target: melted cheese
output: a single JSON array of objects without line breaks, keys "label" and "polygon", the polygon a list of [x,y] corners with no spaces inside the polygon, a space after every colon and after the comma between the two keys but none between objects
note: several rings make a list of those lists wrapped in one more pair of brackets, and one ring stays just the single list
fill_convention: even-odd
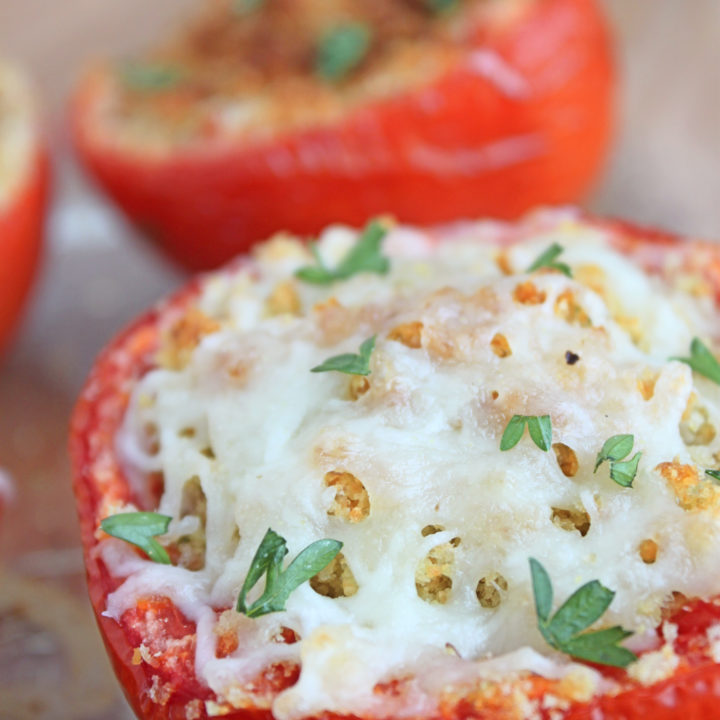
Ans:
[{"label": "melted cheese", "polygon": [[0,211],[24,180],[30,170],[35,139],[35,111],[29,90],[23,78],[15,69],[0,62]]},{"label": "melted cheese", "polygon": [[[657,647],[652,634],[673,591],[704,598],[720,591],[720,494],[702,472],[720,456],[720,437],[686,428],[689,405],[700,409],[711,428],[720,426],[720,389],[669,356],[685,355],[695,335],[710,343],[716,317],[711,298],[692,296],[639,268],[613,249],[604,232],[582,225],[570,212],[540,214],[517,227],[488,223],[459,224],[437,234],[402,227],[392,230],[383,244],[393,267],[387,276],[363,274],[329,286],[310,286],[294,280],[293,272],[313,259],[297,241],[281,237],[257,249],[249,262],[205,278],[192,322],[169,335],[164,354],[181,351],[180,361],[148,373],[135,388],[119,445],[134,473],[162,472],[166,483],[158,511],[173,516],[169,542],[197,529],[197,517],[180,519],[184,484],[197,477],[207,500],[205,568],[196,571],[144,562],[116,539],[102,543],[107,562],[126,582],[109,598],[108,613],[117,618],[143,594],[166,593],[198,626],[196,673],[224,702],[240,707],[248,698],[247,682],[277,658],[302,661],[300,681],[274,699],[273,712],[281,719],[323,712],[376,714],[387,710],[372,688],[401,678],[405,684],[396,714],[431,714],[443,692],[486,677],[511,679],[529,672],[566,680],[579,699],[604,690],[605,679],[548,648],[537,630],[528,562],[533,555],[549,570],[558,604],[584,582],[597,579],[617,593],[599,626],[620,624],[636,633],[629,644],[638,648]],[[320,595],[307,582],[290,596],[286,611],[236,623],[240,647],[228,657],[216,658],[215,608],[233,607],[255,550],[269,525],[287,539],[291,557],[319,537],[337,538],[358,589],[353,595],[333,598]],[[596,455],[608,436],[631,432],[642,456],[633,489],[622,488],[610,480],[607,463],[593,474]],[[540,451],[527,435],[508,453],[498,450],[503,431],[513,414],[550,415],[558,453]],[[377,334],[367,387],[338,372],[311,374],[308,370],[334,354],[356,351],[363,340]],[[702,489],[703,504],[684,504],[660,463],[700,467],[691,491]],[[355,232],[337,227],[322,234],[318,250],[329,266],[341,259],[355,241]],[[523,272],[553,241],[561,244],[575,278],[552,272]],[[351,475],[368,495],[355,516],[335,506],[338,486],[327,482],[329,472],[336,483]],[[673,656],[665,648],[636,671],[640,679],[662,674]],[[289,646],[269,641],[282,626],[295,630],[301,641]],[[432,593],[431,577],[445,575],[442,595]],[[639,547],[649,539],[656,544],[655,562]],[[566,361],[567,350],[580,356],[573,365]]]}]

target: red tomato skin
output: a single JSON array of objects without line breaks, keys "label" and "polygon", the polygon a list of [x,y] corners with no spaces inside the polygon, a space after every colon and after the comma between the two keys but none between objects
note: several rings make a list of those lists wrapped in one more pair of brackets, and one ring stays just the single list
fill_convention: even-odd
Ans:
[{"label": "red tomato skin", "polygon": [[[103,639],[117,676],[137,717],[143,720],[205,720],[208,716],[204,701],[215,699],[212,693],[201,685],[191,670],[186,678],[169,671],[162,676],[172,689],[164,703],[154,701],[153,677],[158,671],[132,661],[139,637],[124,615],[120,623],[103,615],[108,595],[119,585],[95,550],[99,541],[96,532],[102,513],[102,501],[136,502],[118,459],[113,438],[120,427],[132,387],[152,367],[159,344],[159,322],[164,315],[187,306],[198,292],[197,280],[192,282],[174,297],[151,310],[123,332],[100,354],[76,405],[71,422],[70,451],[87,572],[89,593]],[[618,695],[603,696],[586,703],[577,703],[563,710],[540,708],[540,720],[703,720],[720,717],[720,666],[707,657],[705,635],[710,626],[720,622],[720,597],[710,602],[694,601],[679,610],[668,620],[679,627],[675,648],[681,663],[672,677],[647,687],[626,679]],[[612,245],[641,261],[650,272],[657,272],[668,249],[685,248],[690,259],[698,252],[717,291],[720,308],[720,246],[711,243],[687,242],[673,234],[646,229],[618,220],[597,220],[587,216],[583,220],[613,234]],[[462,698],[455,705],[441,710],[436,717],[421,720],[517,720],[517,716],[503,707],[480,707]],[[163,598],[173,637],[181,637],[194,626]],[[272,713],[264,708],[243,708],[221,716],[230,720],[272,720]],[[311,720],[359,720],[354,717],[324,713]],[[623,671],[598,668],[617,681],[626,677]]]},{"label": "red tomato skin", "polygon": [[31,169],[25,180],[4,209],[0,209],[0,353],[7,347],[16,327],[39,263],[43,236],[50,175],[48,156],[44,149],[37,148]]},{"label": "red tomato skin", "polygon": [[95,92],[91,81],[79,89],[72,112],[76,147],[86,167],[125,213],[175,260],[193,270],[215,267],[280,229],[310,236],[334,221],[359,226],[371,216],[389,212],[405,223],[428,224],[472,216],[515,217],[534,205],[573,202],[586,192],[605,156],[612,125],[614,76],[607,27],[595,0],[544,0],[502,34],[477,38],[477,47],[465,62],[427,86],[357,110],[337,124],[285,135],[269,143],[250,147],[218,143],[213,148],[180,151],[164,159],[152,159],[95,141],[91,121]]}]

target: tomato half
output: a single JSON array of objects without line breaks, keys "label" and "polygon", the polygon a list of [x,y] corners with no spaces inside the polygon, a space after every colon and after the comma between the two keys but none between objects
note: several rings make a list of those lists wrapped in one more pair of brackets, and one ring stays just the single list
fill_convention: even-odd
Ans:
[{"label": "tomato half", "polygon": [[613,74],[607,28],[595,0],[535,0],[499,29],[478,28],[471,43],[445,72],[430,82],[347,111],[337,120],[302,129],[278,130],[270,140],[245,143],[220,134],[158,155],[114,140],[113,130],[103,127],[102,111],[107,98],[107,72],[88,76],[77,92],[72,112],[75,141],[81,160],[122,210],[170,256],[190,269],[212,268],[278,230],[311,235],[333,221],[359,226],[370,216],[389,212],[404,222],[425,224],[483,215],[511,218],[538,204],[573,202],[583,195],[597,173],[607,150],[613,106]]},{"label": "tomato half", "polygon": [[[150,311],[121,334],[99,357],[79,400],[72,419],[70,445],[90,595],[104,641],[128,699],[139,718],[147,720],[183,719],[196,720],[207,718],[217,697],[196,678],[194,665],[195,627],[165,596],[151,596],[141,600],[134,609],[125,612],[119,623],[103,614],[108,596],[121,582],[110,573],[97,550],[99,521],[120,503],[133,502],[143,508],[122,468],[115,442],[134,384],[155,365],[163,319],[190,305],[199,289],[195,281],[173,298]],[[667,619],[677,627],[674,649],[679,661],[673,675],[653,684],[642,685],[618,669],[597,667],[619,685],[616,694],[597,696],[585,703],[545,704],[544,697],[556,696],[557,682],[532,675],[523,686],[526,696],[537,703],[537,717],[543,720],[636,720],[650,716],[659,720],[681,717],[691,720],[714,717],[720,696],[720,665],[715,661],[706,630],[720,621],[720,597],[708,602],[679,598]],[[671,247],[687,268],[701,273],[714,289],[720,307],[720,245],[692,242],[618,222],[585,219],[610,234],[612,244],[654,273],[670,272],[662,262]],[[518,718],[512,695],[497,689],[454,699],[439,708],[436,720]],[[268,698],[297,681],[299,669],[290,663],[269,666],[253,685],[263,689]],[[221,708],[223,717],[238,719],[272,718],[269,702],[240,709]],[[393,686],[376,687],[376,693],[394,693]],[[141,645],[149,650],[149,655],[140,652]]]},{"label": "tomato half", "polygon": [[[19,172],[19,177],[10,176],[1,179],[8,184],[9,189],[4,200],[0,199],[0,352],[6,346],[14,329],[34,276],[39,258],[42,241],[49,180],[49,165],[47,153],[38,138],[34,127],[37,121],[30,106],[31,102],[26,85],[16,72],[0,64],[0,99],[5,100],[6,107],[0,110],[8,115],[8,136],[0,139],[0,152],[4,141],[14,145],[16,133],[23,136],[16,145],[27,149],[27,157],[20,157],[18,163],[5,164],[0,161],[0,168],[9,173]],[[18,130],[20,123],[29,125]],[[32,140],[25,137],[26,133],[32,135]]]}]

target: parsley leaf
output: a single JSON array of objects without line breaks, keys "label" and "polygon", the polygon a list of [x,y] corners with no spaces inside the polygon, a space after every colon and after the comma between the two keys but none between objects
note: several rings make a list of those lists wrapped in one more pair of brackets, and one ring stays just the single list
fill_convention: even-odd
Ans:
[{"label": "parsley leaf", "polygon": [[232,4],[232,11],[235,16],[242,17],[260,9],[264,4],[264,0],[235,0]]},{"label": "parsley leaf", "polygon": [[553,601],[553,591],[551,581],[547,572],[543,566],[534,558],[530,558],[531,573],[533,584],[533,588],[536,611],[539,620],[543,623],[548,623]]},{"label": "parsley leaf", "polygon": [[530,273],[543,268],[547,268],[559,271],[568,277],[572,278],[571,270],[567,264],[555,261],[565,249],[557,243],[554,243],[548,248],[528,267],[527,272]]},{"label": "parsley leaf", "polygon": [[685,363],[691,367],[694,371],[720,385],[720,364],[710,350],[697,337],[692,340],[690,348],[690,357],[686,358],[680,357],[671,357],[670,360],[676,360]]},{"label": "parsley leaf", "polygon": [[629,434],[621,434],[610,437],[604,444],[597,456],[594,470],[594,474],[604,461],[610,461],[610,478],[620,486],[630,488],[635,478],[642,453],[638,452],[629,460],[621,462],[632,451],[634,442],[634,436]]},{"label": "parsley leaf", "polygon": [[389,259],[381,254],[381,244],[388,230],[379,222],[375,220],[369,222],[353,247],[335,269],[329,269],[324,265],[315,245],[309,246],[317,263],[317,266],[306,266],[296,271],[295,276],[308,283],[323,285],[346,279],[356,274],[366,272],[384,275],[389,271],[390,265]]},{"label": "parsley leaf", "polygon": [[[238,597],[236,610],[252,618],[271,613],[285,610],[285,604],[291,593],[298,587],[326,567],[337,555],[343,544],[337,540],[327,539],[315,541],[299,553],[286,569],[282,569],[283,559],[288,552],[286,540],[269,528],[266,532],[253,558],[251,565]],[[247,594],[258,582],[266,574],[265,587],[261,596],[248,607],[246,603]]]},{"label": "parsley leaf", "polygon": [[125,86],[134,91],[147,92],[156,92],[174,89],[183,80],[183,72],[178,68],[170,65],[156,64],[127,63],[121,68],[120,78]]},{"label": "parsley leaf", "polygon": [[637,659],[636,655],[626,648],[618,645],[619,642],[633,634],[619,626],[613,627],[593,632],[584,633],[567,641],[564,645],[564,652],[576,658],[599,664],[620,667],[625,667]]},{"label": "parsley leaf", "polygon": [[154,537],[165,534],[171,521],[171,517],[153,512],[128,512],[116,514],[105,518],[100,523],[101,529],[109,535],[130,543],[144,551],[152,561],[164,564],[171,564],[167,551]]},{"label": "parsley leaf", "polygon": [[544,451],[549,451],[552,440],[552,429],[551,420],[549,415],[539,416],[532,416],[514,415],[508,423],[502,435],[500,446],[500,451],[506,451],[518,444],[524,432],[525,425],[527,425],[530,436],[537,447]]},{"label": "parsley leaf", "polygon": [[366,23],[348,23],[337,26],[329,31],[320,39],[317,49],[315,64],[315,72],[326,81],[335,82],[341,80],[361,63],[367,54],[372,41],[372,30]]},{"label": "parsley leaf", "polygon": [[313,373],[335,371],[350,374],[367,376],[371,372],[369,367],[370,357],[373,351],[377,335],[370,337],[362,343],[359,349],[359,354],[346,353],[328,358],[322,364],[311,369]]},{"label": "parsley leaf", "polygon": [[444,13],[455,9],[459,4],[459,0],[425,0],[425,4],[428,9],[436,13]]},{"label": "parsley leaf", "polygon": [[622,462],[617,461],[611,462],[610,471],[610,478],[619,485],[627,488],[631,487],[637,473],[638,466],[642,453],[638,452],[630,460]]},{"label": "parsley leaf", "polygon": [[528,430],[531,438],[538,448],[544,451],[549,451],[552,440],[552,428],[549,414],[543,416],[531,416],[527,417]]},{"label": "parsley leaf", "polygon": [[573,657],[598,664],[620,667],[625,667],[638,658],[633,653],[617,643],[633,634],[619,626],[589,632],[584,632],[603,615],[609,606],[615,594],[596,580],[586,583],[573,593],[550,618],[553,596],[552,585],[548,574],[540,562],[530,557],[530,568],[539,630],[550,646]]},{"label": "parsley leaf", "polygon": [[720,484],[720,471],[710,469],[706,469],[704,473],[711,478],[715,484]]},{"label": "parsley leaf", "polygon": [[309,248],[317,264],[316,266],[306,266],[299,269],[295,272],[295,276],[304,281],[311,284],[329,284],[340,278],[337,275],[337,270],[334,271],[327,268],[324,264],[318,251],[316,243],[310,243]]},{"label": "parsley leaf", "polygon": [[518,415],[514,415],[508,423],[504,431],[501,439],[500,448],[501,451],[506,451],[514,447],[520,440],[524,432],[526,421],[525,416]]},{"label": "parsley leaf", "polygon": [[634,436],[630,434],[621,434],[610,437],[604,444],[597,456],[594,472],[598,469],[601,464],[607,460],[614,461],[620,460],[624,458],[632,451],[634,440]]}]

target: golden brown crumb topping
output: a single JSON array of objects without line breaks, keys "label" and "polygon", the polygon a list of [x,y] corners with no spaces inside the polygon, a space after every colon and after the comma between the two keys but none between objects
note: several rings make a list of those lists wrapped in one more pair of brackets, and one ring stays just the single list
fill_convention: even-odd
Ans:
[{"label": "golden brown crumb topping", "polygon": [[180,370],[185,366],[202,338],[220,329],[219,323],[195,308],[191,308],[174,323],[166,333],[162,350],[158,359],[160,365],[169,369]]},{"label": "golden brown crumb topping", "polygon": [[[163,47],[138,60],[119,64],[112,98],[105,108],[122,132],[130,132],[130,138],[160,146],[222,132],[265,136],[277,130],[337,120],[345,111],[365,102],[381,99],[431,81],[455,64],[483,35],[491,35],[538,0],[462,0],[439,12],[430,0],[264,0],[216,0]],[[353,61],[329,67],[321,59],[327,55],[328,41],[348,30],[356,46],[351,52]]]}]

